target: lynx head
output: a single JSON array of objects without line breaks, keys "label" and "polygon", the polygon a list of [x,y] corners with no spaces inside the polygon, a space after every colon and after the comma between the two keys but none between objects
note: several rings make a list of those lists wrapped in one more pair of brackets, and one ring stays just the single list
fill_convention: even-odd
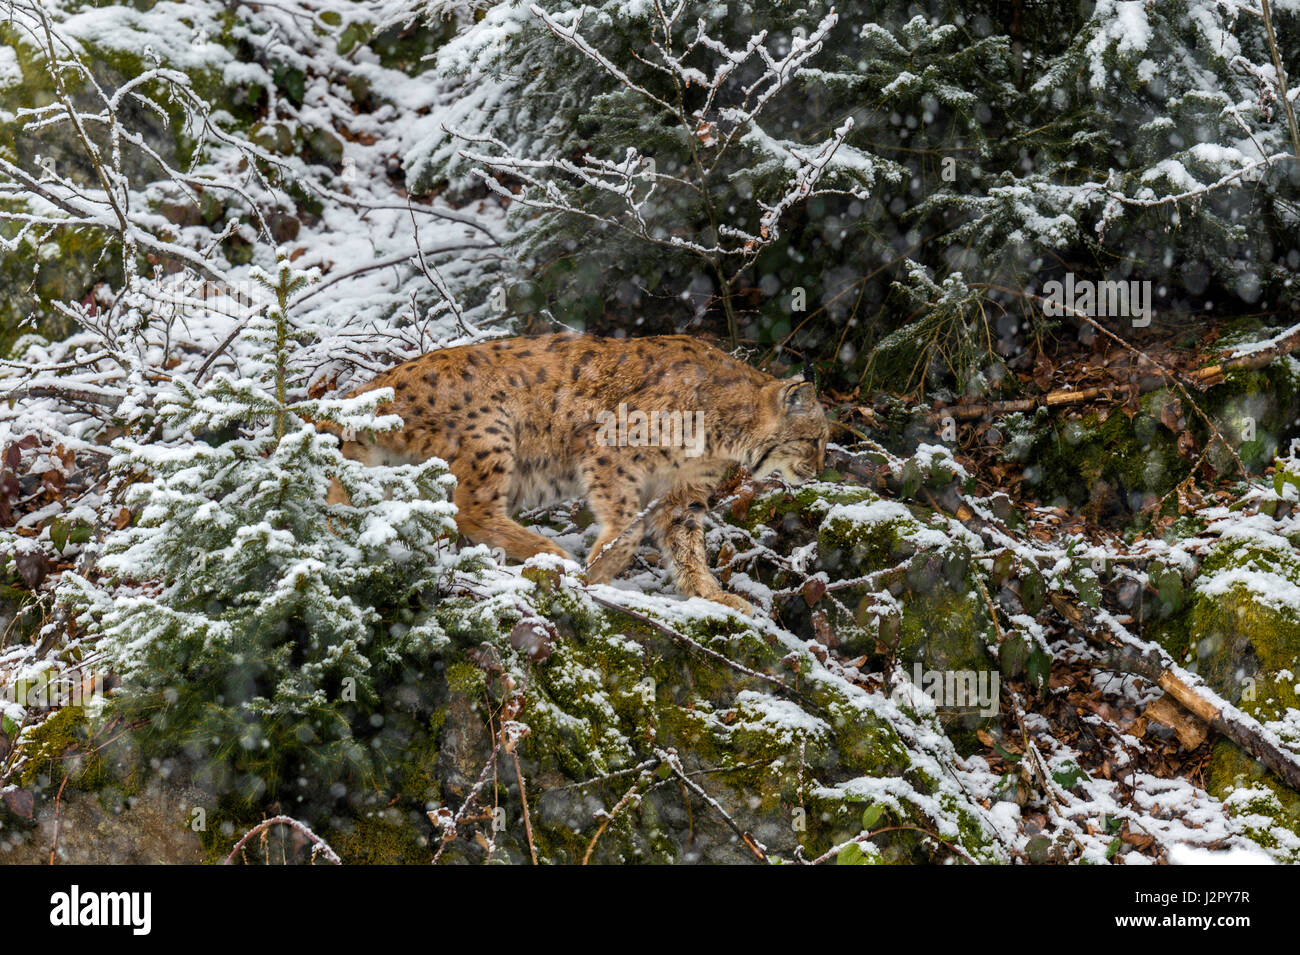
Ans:
[{"label": "lynx head", "polygon": [[822,471],[829,429],[823,408],[817,399],[813,385],[798,377],[774,382],[764,388],[762,399],[763,406],[758,414],[755,441],[749,456],[750,468],[755,478],[760,480],[777,475],[792,483],[806,482]]}]

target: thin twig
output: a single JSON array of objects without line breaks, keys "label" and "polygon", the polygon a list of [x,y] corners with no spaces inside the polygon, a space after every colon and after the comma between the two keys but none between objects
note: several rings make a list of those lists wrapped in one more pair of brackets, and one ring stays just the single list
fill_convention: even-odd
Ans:
[{"label": "thin twig", "polygon": [[531,823],[524,777],[521,768],[517,752],[512,752],[522,807],[522,812],[526,837],[532,864],[537,865],[538,861]]},{"label": "thin twig", "polygon": [[53,839],[50,854],[50,866],[55,865],[60,831],[61,817],[60,819],[61,798],[68,780],[68,775],[65,773],[57,794],[55,804]]},{"label": "thin twig", "polygon": [[627,806],[638,799],[637,790],[645,780],[645,774],[643,774],[632,785],[609,812],[604,814],[601,822],[589,843],[581,861],[581,865],[588,865],[597,842],[608,826],[619,813]]},{"label": "thin twig", "polygon": [[758,862],[769,863],[765,846],[757,841],[748,831],[743,830],[718,802],[684,772],[675,752],[656,748],[656,754],[664,764],[681,780],[683,784],[701,798],[720,815],[729,828],[736,834]]},{"label": "thin twig", "polygon": [[319,850],[331,864],[341,865],[342,861],[330,845],[303,823],[288,816],[278,815],[260,823],[244,835],[235,845],[224,861],[224,865],[230,865],[252,837],[265,832],[275,825],[285,825],[294,829],[306,837],[313,844],[313,857]]},{"label": "thin twig", "polygon": [[796,699],[804,699],[804,695],[779,679],[754,670],[741,664],[652,618],[619,604],[601,597],[588,590],[588,596],[596,603],[624,614],[650,627],[658,632],[703,654],[722,663],[735,671],[775,686]]}]

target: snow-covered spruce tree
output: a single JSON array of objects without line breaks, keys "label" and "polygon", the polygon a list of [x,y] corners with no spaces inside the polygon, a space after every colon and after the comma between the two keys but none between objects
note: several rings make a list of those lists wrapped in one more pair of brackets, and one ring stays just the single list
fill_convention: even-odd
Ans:
[{"label": "snow-covered spruce tree", "polygon": [[[868,199],[826,195],[788,206],[780,216],[779,233],[731,283],[732,308],[745,339],[788,346],[850,384],[857,381],[877,340],[920,318],[909,295],[889,296],[894,282],[911,284],[909,260],[925,266],[937,283],[954,271],[979,295],[991,300],[997,347],[1006,355],[1036,343],[1045,330],[1036,293],[1062,269],[1095,278],[1151,279],[1165,290],[1158,311],[1256,306],[1285,291],[1296,185],[1286,113],[1258,7],[1235,0],[1181,0],[1157,5],[1107,0],[1082,11],[1048,3],[972,2],[910,5],[862,0],[835,4],[836,24],[818,38],[821,48],[757,117],[766,139],[727,153],[721,172],[702,195],[728,225],[755,233],[751,214],[777,154],[761,145],[819,143],[851,117],[840,156],[859,156],[876,171]],[[502,1],[437,52],[435,77],[454,93],[405,158],[416,188],[468,185],[484,154],[513,156],[539,178],[556,162],[621,164],[632,156],[655,161],[657,175],[692,179],[692,155],[715,133],[674,116],[679,90],[689,119],[710,97],[714,47],[694,42],[703,36],[741,52],[757,37],[778,57],[815,33],[831,4],[788,7],[737,0],[715,5]],[[518,297],[521,311],[547,304],[567,320],[595,325],[634,306],[642,328],[704,324],[724,329],[722,288],[708,269],[587,219],[519,201],[511,208],[534,293]],[[671,235],[709,237],[705,201],[669,203],[670,182],[649,201]],[[1293,75],[1300,24],[1289,6],[1274,4],[1275,30],[1284,67]],[[647,37],[664,38],[663,20],[681,37],[672,53],[700,76],[679,81]],[[737,68],[714,100],[724,104],[753,82]],[[627,183],[639,198],[651,182],[640,165]],[[962,362],[953,367],[959,387],[983,369]],[[806,314],[791,307],[795,288],[806,292]],[[560,192],[569,196],[578,179],[557,177]],[[672,108],[658,108],[638,90],[652,91]],[[716,135],[724,135],[737,114],[724,113]]]},{"label": "snow-covered spruce tree", "polygon": [[[968,218],[948,236],[968,249],[951,264],[966,271],[980,261],[1012,262],[1037,293],[1046,275],[1063,268],[1088,269],[1111,278],[1147,279],[1164,284],[1158,308],[1187,313],[1213,306],[1259,306],[1270,288],[1280,294],[1297,264],[1292,247],[1300,166],[1291,158],[1296,149],[1258,5],[1229,0],[1176,0],[1156,5],[1102,0],[1064,49],[1033,64],[1025,90],[1017,99],[1016,133],[1007,140],[1020,157],[1004,152],[985,167],[979,190],[947,186],[917,209],[922,217],[941,207],[962,209]],[[1290,75],[1300,66],[1300,20],[1289,10],[1277,23],[1279,53]]]},{"label": "snow-covered spruce tree", "polygon": [[952,272],[939,283],[932,278],[924,266],[908,261],[909,271],[906,280],[894,284],[895,300],[906,303],[915,319],[881,339],[871,353],[867,371],[880,379],[887,379],[908,390],[923,391],[927,380],[953,380],[983,387],[982,370],[997,351],[997,333],[983,294],[969,287],[960,272]]},{"label": "snow-covered spruce tree", "polygon": [[[440,50],[437,69],[443,83],[463,82],[443,121],[406,157],[418,189],[446,179],[456,188],[480,182],[511,200],[518,239],[516,245],[543,294],[519,305],[552,304],[567,322],[597,326],[610,307],[641,305],[646,298],[666,301],[679,328],[709,313],[719,330],[746,338],[779,336],[790,329],[790,287],[777,313],[760,322],[753,313],[758,276],[751,267],[765,250],[784,245],[783,230],[810,201],[863,204],[881,180],[898,178],[898,166],[845,143],[855,127],[852,110],[826,110],[818,99],[807,100],[805,74],[815,74],[831,36],[846,29],[829,4],[787,13],[742,3],[734,10],[675,2],[635,6],[616,1],[590,6],[509,1],[490,7],[482,21]],[[523,186],[514,194],[499,183]]]},{"label": "snow-covered spruce tree", "polygon": [[[246,329],[241,376],[222,373],[201,388],[180,379],[158,412],[165,441],[118,440],[113,464],[121,501],[135,509],[134,524],[110,536],[98,561],[96,582],[71,575],[63,590],[123,681],[107,711],[128,721],[145,757],[185,756],[199,781],[245,800],[328,795],[331,785],[380,784],[400,756],[418,746],[425,730],[417,697],[393,689],[406,677],[399,663],[406,654],[427,654],[445,639],[424,611],[455,562],[448,552],[455,533],[449,493],[455,481],[440,460],[399,467],[366,467],[341,456],[336,437],[318,432],[311,422],[329,422],[337,428],[378,431],[400,426],[400,419],[375,411],[391,395],[382,389],[354,398],[292,400],[294,335],[285,310],[290,296],[313,277],[295,270],[282,255],[276,274],[254,273],[274,293],[275,303]],[[351,504],[326,504],[331,478],[347,489]]]},{"label": "snow-covered spruce tree", "polygon": [[[1291,124],[1259,6],[1228,0],[1178,0],[1157,4],[1100,0],[1075,30],[1054,40],[1040,23],[1029,45],[1043,54],[1013,65],[1017,81],[976,107],[1001,134],[945,143],[926,134],[927,118],[909,145],[951,157],[950,177],[914,176],[906,216],[923,248],[913,256],[938,274],[959,271],[984,304],[982,320],[996,325],[999,352],[1010,355],[1046,331],[1041,297],[1045,284],[1068,270],[1093,279],[1152,281],[1157,314],[1185,320],[1190,315],[1264,307],[1293,298],[1295,203],[1300,174]],[[909,323],[885,341],[896,349],[911,330],[923,339],[940,304],[915,272],[905,281],[910,293],[895,300],[909,310],[885,321]],[[917,105],[940,102],[926,71],[912,70],[884,89],[896,114],[915,115]],[[1294,76],[1300,44],[1300,21],[1288,10],[1275,20],[1280,59]],[[897,387],[914,383],[912,365],[880,355],[871,370],[894,369],[898,374],[875,379]],[[910,107],[897,94],[929,85],[932,89]],[[982,387],[988,382],[972,368],[956,382]],[[927,298],[928,309],[912,310],[917,298]],[[942,335],[931,350],[942,354]]]},{"label": "snow-covered spruce tree", "polygon": [[[406,157],[418,188],[446,180],[453,188],[465,186],[485,151],[456,137],[493,137],[518,159],[544,166],[557,157],[621,163],[630,155],[654,160],[660,186],[647,202],[670,237],[711,236],[710,205],[727,225],[761,235],[762,193],[791,168],[790,148],[804,150],[852,122],[836,155],[859,173],[856,194],[823,194],[785,205],[751,263],[730,280],[732,305],[744,339],[781,346],[837,376],[867,360],[869,346],[889,330],[876,313],[896,318],[901,308],[887,301],[892,279],[906,276],[908,257],[928,265],[942,279],[954,249],[942,236],[969,217],[955,204],[936,206],[928,218],[915,213],[925,198],[943,187],[949,162],[961,162],[961,188],[971,191],[971,168],[1019,166],[1018,145],[1001,145],[1015,125],[1017,41],[997,31],[996,5],[930,3],[928,13],[875,1],[785,7],[741,1],[718,5],[547,2],[513,0],[496,5],[437,54],[437,74],[446,83],[462,82],[445,118]],[[688,256],[647,246],[592,220],[526,202],[513,208],[519,247],[529,261],[537,292],[525,305],[544,301],[567,319],[600,326],[602,314],[635,306],[641,327],[718,327],[727,303],[717,277]],[[816,46],[756,116],[728,108],[752,86],[761,48],[779,58],[815,40]],[[694,168],[695,154],[708,154],[715,132],[692,112],[706,105],[717,108],[717,136],[722,139],[743,119],[751,125],[702,189]],[[715,90],[714,60],[721,45],[738,61],[752,50],[752,60],[728,71]],[[1028,17],[1025,29],[1061,29],[1062,17]],[[668,71],[656,46],[670,31],[677,36]],[[979,280],[998,260],[980,260],[968,276]],[[682,184],[668,180],[674,174],[690,182],[679,193],[690,201],[666,202]],[[1046,44],[1034,37],[1034,51],[1059,52],[1062,40]],[[652,180],[642,173],[631,192],[640,198]],[[654,91],[670,108],[659,107],[638,90]],[[574,22],[585,48],[565,38]],[[620,76],[593,58],[597,53],[616,66]]]},{"label": "snow-covered spruce tree", "polygon": [[[13,359],[39,360],[8,349],[28,328],[57,341],[75,327],[97,336],[116,361],[133,357],[158,368],[226,336],[228,311],[209,319],[212,286],[243,286],[250,264],[271,265],[260,253],[274,244],[291,244],[330,277],[331,292],[298,302],[294,323],[314,336],[303,358],[323,381],[342,380],[358,368],[372,372],[417,354],[445,336],[440,322],[423,317],[440,299],[414,262],[416,249],[458,290],[495,268],[494,210],[486,218],[431,202],[407,203],[392,157],[403,150],[408,119],[436,94],[421,76],[421,57],[439,42],[447,27],[378,30],[386,4],[330,0],[326,3],[228,4],[215,0],[175,3],[108,3],[97,0],[6,0],[0,7],[0,337],[0,349]],[[187,330],[169,327],[168,316],[181,298]],[[485,255],[448,261],[446,253],[474,248]],[[144,335],[128,320],[148,317]],[[144,297],[150,305],[127,314]]]}]

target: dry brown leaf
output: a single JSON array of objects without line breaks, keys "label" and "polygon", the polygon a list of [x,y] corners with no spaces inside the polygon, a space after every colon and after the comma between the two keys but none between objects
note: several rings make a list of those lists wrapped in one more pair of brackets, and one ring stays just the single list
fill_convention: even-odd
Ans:
[{"label": "dry brown leaf", "polygon": [[1159,416],[1161,423],[1173,433],[1179,433],[1185,425],[1181,402],[1177,397],[1171,396],[1162,403]]},{"label": "dry brown leaf", "polygon": [[825,646],[833,649],[839,645],[839,640],[823,611],[817,611],[812,614],[812,623],[818,641]]},{"label": "dry brown leaf", "polygon": [[802,589],[802,595],[806,603],[810,608],[816,605],[825,593],[827,588],[826,581],[819,577],[815,577],[807,580]]}]

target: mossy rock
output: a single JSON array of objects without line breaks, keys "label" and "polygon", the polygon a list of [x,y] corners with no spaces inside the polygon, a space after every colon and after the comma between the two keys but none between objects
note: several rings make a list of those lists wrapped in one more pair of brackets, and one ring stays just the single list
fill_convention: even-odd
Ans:
[{"label": "mossy rock", "polygon": [[[964,856],[991,863],[1006,859],[977,805],[952,781],[953,750],[935,719],[833,675],[792,635],[701,600],[683,602],[624,594],[636,609],[631,615],[599,605],[555,571],[526,567],[520,589],[500,600],[446,599],[433,609],[450,643],[418,668],[434,710],[405,725],[398,693],[380,731],[408,733],[412,744],[382,790],[342,785],[328,802],[299,810],[269,803],[253,808],[202,782],[201,765],[180,754],[153,773],[124,737],[109,750],[126,747],[100,771],[65,757],[85,748],[84,719],[70,710],[30,739],[38,814],[52,799],[52,766],[71,767],[75,775],[65,794],[126,807],[157,778],[205,792],[206,829],[183,837],[184,850],[219,862],[238,838],[265,817],[285,811],[307,823],[349,863],[427,863],[443,843],[427,813],[442,806],[457,812],[478,786],[473,808],[441,855],[444,862],[544,863],[610,863],[755,862],[755,856],[731,824],[764,845],[770,859],[814,858],[872,828],[916,827],[879,834],[865,853],[844,861],[933,862]],[[522,600],[550,636],[542,649],[512,643]],[[494,735],[508,718],[519,733],[511,751],[495,747]],[[517,694],[523,708],[505,713]]]},{"label": "mossy rock", "polygon": [[747,503],[735,497],[723,503],[722,515],[728,522],[754,532],[763,526],[789,534],[809,537],[816,532],[827,512],[837,504],[868,503],[879,499],[875,493],[866,487],[854,485],[818,481],[806,484],[794,489],[782,489],[757,496]]},{"label": "mossy rock", "polygon": [[[1272,597],[1295,589],[1300,578],[1300,557],[1290,553],[1228,542],[1219,546],[1202,564],[1197,596],[1191,611],[1190,634],[1195,643],[1199,673],[1219,694],[1262,722],[1281,721],[1289,710],[1300,710],[1300,697],[1295,690],[1300,678],[1300,613]],[[1246,580],[1256,580],[1262,589],[1249,587]]]},{"label": "mossy rock", "polygon": [[[818,535],[818,552],[822,566],[839,579],[850,579],[896,568],[903,569],[859,589],[842,592],[841,598],[854,603],[886,585],[902,607],[900,617],[890,623],[863,607],[858,614],[868,624],[855,645],[851,640],[846,648],[849,652],[872,652],[878,643],[890,648],[909,670],[914,663],[932,671],[994,672],[998,668],[986,648],[993,635],[985,604],[970,576],[977,571],[966,543],[949,537],[945,532],[915,516],[928,512],[895,502],[877,500],[868,504],[836,505],[829,510]],[[964,712],[948,720],[955,727],[972,731],[986,719]]]},{"label": "mossy rock", "polygon": [[[812,658],[772,635],[723,612],[673,616],[671,626],[699,645],[726,655],[745,670],[727,665],[631,617],[593,606],[576,594],[561,587],[541,596],[541,609],[556,625],[557,637],[546,660],[530,667],[528,702],[517,718],[531,729],[517,751],[527,790],[533,846],[542,862],[573,863],[587,856],[600,863],[754,861],[754,856],[718,812],[663,765],[640,769],[658,753],[674,753],[684,774],[701,785],[722,810],[776,856],[815,855],[860,833],[867,792],[878,792],[882,813],[905,824],[931,826],[917,807],[931,800],[949,807],[953,835],[972,853],[993,862],[999,857],[973,806],[958,805],[935,782],[941,772],[907,745],[885,713],[904,719],[886,702],[829,680]],[[502,772],[491,804],[501,808],[504,823],[492,851],[495,861],[527,861],[530,855],[514,768]],[[933,849],[919,839],[885,840],[894,861],[924,861]],[[484,861],[483,846],[459,838],[444,853],[447,861]],[[624,805],[592,843],[603,817],[622,800]],[[765,674],[797,689],[795,697],[754,674]],[[484,739],[478,765],[486,763],[491,751]]]},{"label": "mossy rock", "polygon": [[1025,466],[1026,486],[1041,500],[1095,510],[1095,520],[1137,510],[1167,492],[1185,477],[1191,462],[1185,462],[1177,447],[1178,435],[1161,423],[1161,410],[1172,395],[1165,389],[1141,396],[1138,412],[1131,418],[1120,410],[1093,411],[1081,416],[1056,419],[1045,413],[1034,419],[1036,438],[1030,443],[1012,442]]},{"label": "mossy rock", "polygon": [[89,737],[89,725],[83,707],[67,707],[53,712],[41,723],[24,732],[19,739],[25,761],[14,782],[21,787],[58,787],[65,779],[75,787],[93,790],[109,781],[111,774],[103,754],[87,745]]},{"label": "mossy rock", "polygon": [[[1259,471],[1271,464],[1283,446],[1284,439],[1294,434],[1294,425],[1300,414],[1300,361],[1291,355],[1282,355],[1261,369],[1236,369],[1228,372],[1224,382],[1211,390],[1208,397],[1208,410],[1226,439],[1233,444],[1243,463],[1253,471]],[[1277,329],[1267,327],[1257,317],[1244,317],[1227,322],[1215,346],[1226,349],[1262,341],[1276,334]],[[1231,472],[1236,466],[1225,448],[1216,443],[1210,450],[1210,462],[1220,472]]]},{"label": "mossy rock", "polygon": [[1267,850],[1280,861],[1294,864],[1300,861],[1300,795],[1280,782],[1259,762],[1228,741],[1220,740],[1213,747],[1207,774],[1207,790],[1223,801],[1228,812],[1243,829],[1248,838]]},{"label": "mossy rock", "polygon": [[[1284,742],[1295,746],[1300,740],[1288,737],[1287,727],[1295,727],[1300,710],[1300,614],[1277,597],[1295,589],[1300,578],[1300,560],[1295,553],[1225,541],[1201,565],[1201,582],[1189,615],[1188,633],[1194,645],[1199,673],[1220,695],[1262,723],[1280,731]],[[1210,763],[1208,787],[1245,826],[1248,836],[1286,861],[1300,861],[1300,796],[1274,777],[1260,763],[1226,740],[1216,742]]]},{"label": "mossy rock", "polygon": [[194,809],[211,803],[207,795],[200,790],[156,777],[131,796],[110,788],[93,792],[69,787],[57,804],[52,797],[39,805],[33,819],[21,827],[10,825],[0,827],[0,865],[49,864],[52,851],[59,863],[78,865],[119,865],[198,864],[206,860],[201,840],[193,825]]},{"label": "mossy rock", "polygon": [[368,865],[427,864],[434,850],[432,832],[426,820],[417,813],[386,807],[353,819],[341,820],[329,828],[327,840],[345,865]]},{"label": "mossy rock", "polygon": [[915,538],[923,526],[907,506],[894,501],[887,501],[874,497],[845,505],[837,504],[829,510],[818,531],[818,553],[820,566],[842,577],[853,577],[880,570],[916,553]]},{"label": "mossy rock", "polygon": [[[1187,457],[1178,448],[1184,429],[1195,436],[1198,448],[1208,447],[1208,460],[1222,474],[1237,470],[1235,454],[1248,469],[1259,474],[1273,459],[1300,414],[1300,363],[1287,356],[1262,369],[1230,371],[1222,383],[1193,396],[1216,430],[1232,447],[1231,453],[1211,432],[1203,417],[1177,389],[1159,389],[1140,396],[1133,416],[1117,408],[1064,417],[1046,412],[1004,420],[1002,427],[1011,437],[1007,444],[1008,457],[1025,464],[1026,485],[1040,500],[1083,509],[1093,521],[1122,520],[1164,496],[1189,474],[1196,456]],[[1175,419],[1184,423],[1176,429],[1168,425]]]},{"label": "mossy rock", "polygon": [[[853,621],[837,614],[833,630],[834,646],[848,657],[866,654],[875,658],[888,651],[911,673],[915,664],[926,670],[970,674],[989,687],[998,667],[987,647],[995,637],[984,600],[971,576],[977,571],[968,541],[950,536],[949,521],[928,508],[880,498],[870,488],[816,481],[795,491],[782,491],[757,497],[738,513],[733,506],[728,517],[770,544],[762,529],[777,529],[779,545],[787,551],[815,541],[815,565],[806,571],[821,571],[835,580],[871,579],[835,592],[836,601],[854,612]],[[794,633],[822,636],[812,617],[821,605],[817,592],[805,590],[779,601],[780,620]],[[975,731],[991,719],[974,706],[944,706],[942,723],[963,748],[975,745]],[[789,587],[788,573],[777,571],[765,582],[775,590]],[[931,470],[935,479],[950,482],[953,476],[936,467]],[[882,603],[875,595],[888,590],[894,601]]]}]

